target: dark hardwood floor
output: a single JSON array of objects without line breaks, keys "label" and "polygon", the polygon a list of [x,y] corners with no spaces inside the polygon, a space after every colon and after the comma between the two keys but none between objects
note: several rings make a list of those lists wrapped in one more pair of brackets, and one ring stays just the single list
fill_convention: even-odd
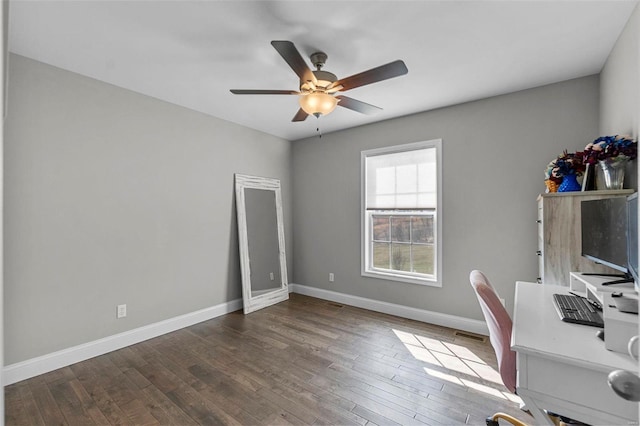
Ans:
[{"label": "dark hardwood floor", "polygon": [[239,311],[8,386],[5,390],[6,425],[91,425],[95,424],[148,425],[239,424],[244,425],[330,424],[335,425],[484,424],[484,418],[496,411],[503,411],[529,422],[533,419],[518,409],[518,399],[509,393],[500,382],[492,349],[488,342],[454,334],[455,330],[391,316],[299,295],[293,293],[290,300],[246,316]]}]

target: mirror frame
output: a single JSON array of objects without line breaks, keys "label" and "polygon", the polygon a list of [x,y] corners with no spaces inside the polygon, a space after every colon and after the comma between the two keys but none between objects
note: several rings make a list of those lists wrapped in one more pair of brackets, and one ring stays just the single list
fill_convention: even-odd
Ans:
[{"label": "mirror frame", "polygon": [[[239,249],[241,269],[243,302],[244,315],[288,299],[289,295],[286,258],[283,213],[280,181],[278,179],[239,174],[235,174],[236,209],[237,213]],[[280,287],[270,292],[264,293],[254,297],[251,290],[251,267],[249,255],[249,245],[247,227],[247,220],[245,196],[245,188],[274,191],[277,225],[279,258],[281,283]]]}]

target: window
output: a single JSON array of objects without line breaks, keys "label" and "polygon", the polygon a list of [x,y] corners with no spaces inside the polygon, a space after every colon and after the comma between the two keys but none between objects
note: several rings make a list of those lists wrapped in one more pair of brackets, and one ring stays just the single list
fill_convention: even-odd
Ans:
[{"label": "window", "polygon": [[441,287],[441,224],[439,210],[441,195],[440,165],[441,161],[441,140],[427,141],[366,151],[362,152],[362,275]]}]

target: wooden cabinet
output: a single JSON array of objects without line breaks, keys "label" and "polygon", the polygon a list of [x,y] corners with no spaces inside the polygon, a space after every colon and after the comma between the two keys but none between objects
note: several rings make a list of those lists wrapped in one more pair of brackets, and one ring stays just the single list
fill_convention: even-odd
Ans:
[{"label": "wooden cabinet", "polygon": [[541,194],[538,198],[538,249],[537,253],[538,257],[539,274],[538,281],[542,283],[569,286],[570,272],[574,271],[585,272],[621,273],[606,266],[598,264],[581,256],[581,201],[631,195],[634,190],[608,190],[606,191],[591,191]]}]

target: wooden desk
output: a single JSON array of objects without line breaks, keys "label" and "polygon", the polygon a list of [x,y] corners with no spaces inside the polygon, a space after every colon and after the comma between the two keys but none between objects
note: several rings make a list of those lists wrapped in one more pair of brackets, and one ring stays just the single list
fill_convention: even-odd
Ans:
[{"label": "wooden desk", "polygon": [[598,328],[562,322],[554,307],[552,297],[554,293],[569,293],[567,287],[521,282],[516,282],[516,289],[511,348],[517,352],[517,392],[531,411],[538,424],[552,424],[541,410],[545,409],[593,425],[638,424],[638,404],[618,397],[607,385],[607,376],[612,370],[621,369],[638,372],[637,363],[628,355],[606,350],[604,343],[595,335]]}]

